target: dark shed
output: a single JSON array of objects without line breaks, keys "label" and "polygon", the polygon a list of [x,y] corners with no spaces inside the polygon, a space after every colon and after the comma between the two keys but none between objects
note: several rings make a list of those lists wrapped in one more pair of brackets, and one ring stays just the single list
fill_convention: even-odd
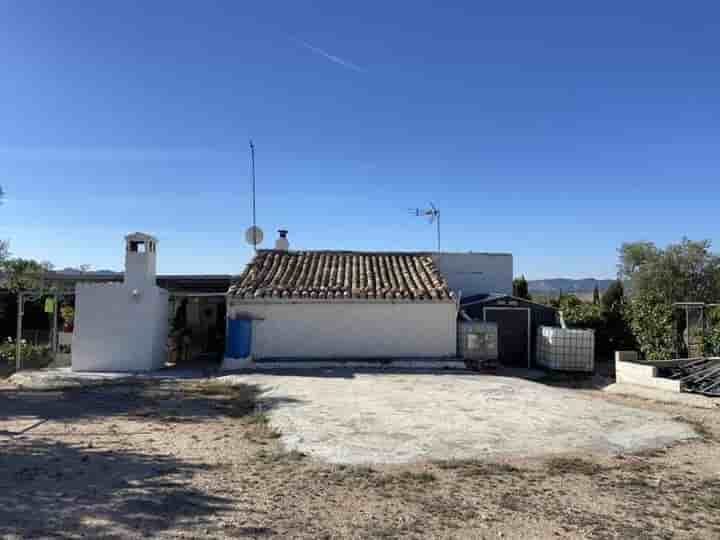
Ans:
[{"label": "dark shed", "polygon": [[475,295],[461,299],[460,305],[461,311],[474,320],[484,320],[498,323],[498,347],[499,359],[503,364],[516,366],[531,367],[535,360],[536,336],[540,326],[553,326],[557,324],[557,311],[552,307],[508,295]]}]

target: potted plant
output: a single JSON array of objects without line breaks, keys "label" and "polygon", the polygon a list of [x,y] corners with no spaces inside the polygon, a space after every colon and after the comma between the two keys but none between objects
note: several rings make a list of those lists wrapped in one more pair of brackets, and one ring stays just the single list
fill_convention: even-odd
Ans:
[{"label": "potted plant", "polygon": [[63,305],[60,309],[60,314],[63,321],[63,332],[73,333],[74,313],[74,308],[69,305]]}]

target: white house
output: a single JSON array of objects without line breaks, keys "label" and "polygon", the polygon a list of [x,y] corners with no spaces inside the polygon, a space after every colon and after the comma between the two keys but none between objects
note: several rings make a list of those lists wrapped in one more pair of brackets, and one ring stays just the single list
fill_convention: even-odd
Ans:
[{"label": "white house", "polygon": [[260,250],[228,293],[228,318],[252,320],[250,352],[255,359],[305,358],[328,359],[447,357],[456,355],[456,303],[446,283],[439,274],[431,258],[425,254],[334,251],[304,251]]},{"label": "white house", "polygon": [[[495,258],[489,254],[443,254],[439,256],[424,252],[288,251],[284,242],[281,249],[260,250],[228,292],[227,303],[229,357],[240,357],[249,354],[257,361],[273,359],[389,359],[448,358],[456,356],[457,332],[457,297],[438,265],[446,266],[454,282],[476,294],[498,288],[504,293],[512,284],[512,257],[504,254]],[[235,335],[233,321],[244,321],[242,334]]]},{"label": "white house", "polygon": [[148,371],[163,367],[167,356],[166,347],[168,336],[168,292],[156,286],[157,240],[152,236],[141,233],[134,233],[125,237],[125,270],[123,282],[95,283],[76,283],[75,320],[73,337],[72,366],[73,371]]},{"label": "white house", "polygon": [[463,252],[447,253],[432,254],[433,260],[439,272],[447,280],[449,288],[460,298],[482,294],[512,294],[513,266],[513,258],[510,253]]}]

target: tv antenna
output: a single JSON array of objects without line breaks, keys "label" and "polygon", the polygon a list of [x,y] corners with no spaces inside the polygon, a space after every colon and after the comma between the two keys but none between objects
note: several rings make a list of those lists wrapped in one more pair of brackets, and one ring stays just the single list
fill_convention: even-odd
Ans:
[{"label": "tv antenna", "polygon": [[437,251],[440,252],[441,246],[440,216],[440,211],[431,201],[429,204],[429,208],[417,208],[409,210],[410,214],[419,217],[427,217],[429,225],[430,224],[436,223],[437,237]]}]

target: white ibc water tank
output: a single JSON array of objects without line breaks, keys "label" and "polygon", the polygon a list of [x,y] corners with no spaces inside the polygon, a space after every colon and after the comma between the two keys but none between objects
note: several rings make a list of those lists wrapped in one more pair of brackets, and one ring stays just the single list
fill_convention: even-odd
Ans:
[{"label": "white ibc water tank", "polygon": [[594,372],[595,335],[593,330],[571,329],[541,326],[538,331],[536,348],[537,364],[554,370]]},{"label": "white ibc water tank", "polygon": [[458,354],[464,359],[476,362],[483,362],[496,361],[498,357],[498,329],[497,324],[493,322],[477,321],[460,321],[458,331]]}]

